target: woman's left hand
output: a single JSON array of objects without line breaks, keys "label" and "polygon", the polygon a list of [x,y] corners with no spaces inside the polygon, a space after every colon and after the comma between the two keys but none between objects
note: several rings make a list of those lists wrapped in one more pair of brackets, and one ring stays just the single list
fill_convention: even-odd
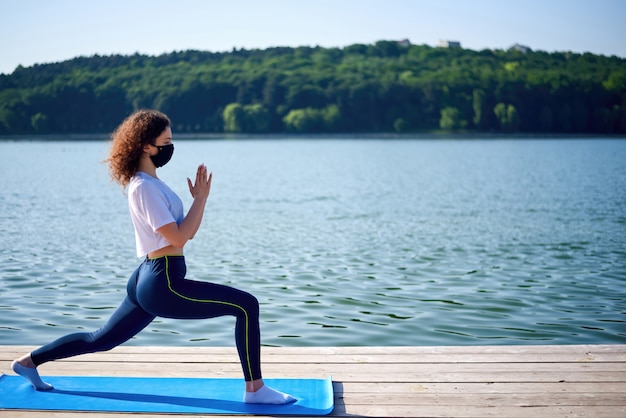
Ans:
[{"label": "woman's left hand", "polygon": [[190,192],[193,198],[200,198],[206,200],[209,195],[211,187],[212,176],[212,172],[208,173],[208,171],[205,165],[203,164],[198,166],[194,185],[188,177],[187,180]]}]

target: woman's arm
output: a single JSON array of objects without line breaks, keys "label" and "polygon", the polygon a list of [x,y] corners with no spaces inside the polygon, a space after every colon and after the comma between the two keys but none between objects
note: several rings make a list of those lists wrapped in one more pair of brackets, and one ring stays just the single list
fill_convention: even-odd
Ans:
[{"label": "woman's arm", "polygon": [[193,238],[198,230],[202,221],[205,206],[210,192],[212,177],[212,173],[207,173],[207,168],[202,163],[198,168],[194,185],[189,178],[187,179],[190,192],[194,200],[187,214],[182,222],[178,225],[173,222],[160,227],[157,231],[172,245],[176,247],[183,248],[187,241]]}]

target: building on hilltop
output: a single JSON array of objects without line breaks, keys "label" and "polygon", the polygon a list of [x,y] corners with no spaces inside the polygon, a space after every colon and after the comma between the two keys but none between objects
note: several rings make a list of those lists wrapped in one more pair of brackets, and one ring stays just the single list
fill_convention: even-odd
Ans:
[{"label": "building on hilltop", "polygon": [[532,51],[530,47],[516,43],[509,48],[509,50],[513,50],[518,51],[523,53],[527,53]]},{"label": "building on hilltop", "polygon": [[437,45],[438,47],[449,48],[459,48],[462,46],[461,45],[460,41],[440,40],[439,40]]},{"label": "building on hilltop", "polygon": [[411,43],[409,39],[405,39],[398,41],[398,45],[402,47],[407,47],[411,46]]}]

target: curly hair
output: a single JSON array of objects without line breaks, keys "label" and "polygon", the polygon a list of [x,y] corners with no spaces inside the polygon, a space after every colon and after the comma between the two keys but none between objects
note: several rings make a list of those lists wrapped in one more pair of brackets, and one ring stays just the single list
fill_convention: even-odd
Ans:
[{"label": "curly hair", "polygon": [[144,146],[148,144],[153,144],[156,138],[167,128],[171,126],[169,118],[164,114],[155,110],[138,110],[126,118],[114,131],[111,136],[112,144],[108,158],[104,161],[109,164],[109,168],[112,179],[121,185],[125,189],[132,177],[136,174]]}]

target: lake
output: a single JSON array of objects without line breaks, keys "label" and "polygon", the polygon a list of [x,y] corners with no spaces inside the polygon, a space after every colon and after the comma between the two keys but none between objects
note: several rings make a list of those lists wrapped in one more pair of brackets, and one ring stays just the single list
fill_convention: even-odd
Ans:
[{"label": "lake", "polygon": [[[229,284],[253,293],[261,303],[262,344],[277,346],[561,344],[626,344],[626,140],[599,138],[571,139],[376,139],[271,138],[226,140],[174,138],[176,150],[172,161],[158,173],[181,196],[187,209],[191,202],[185,179],[203,162],[214,172],[213,184],[202,228],[186,248],[189,278]],[[120,187],[110,181],[105,164],[109,144],[106,140],[31,140],[27,141],[0,141],[0,230],[2,235],[0,277],[0,344],[39,345],[66,333],[99,328],[124,296],[127,278],[139,262],[134,253],[134,237],[125,196]],[[234,318],[189,321],[159,319],[127,344],[234,346]]]}]

